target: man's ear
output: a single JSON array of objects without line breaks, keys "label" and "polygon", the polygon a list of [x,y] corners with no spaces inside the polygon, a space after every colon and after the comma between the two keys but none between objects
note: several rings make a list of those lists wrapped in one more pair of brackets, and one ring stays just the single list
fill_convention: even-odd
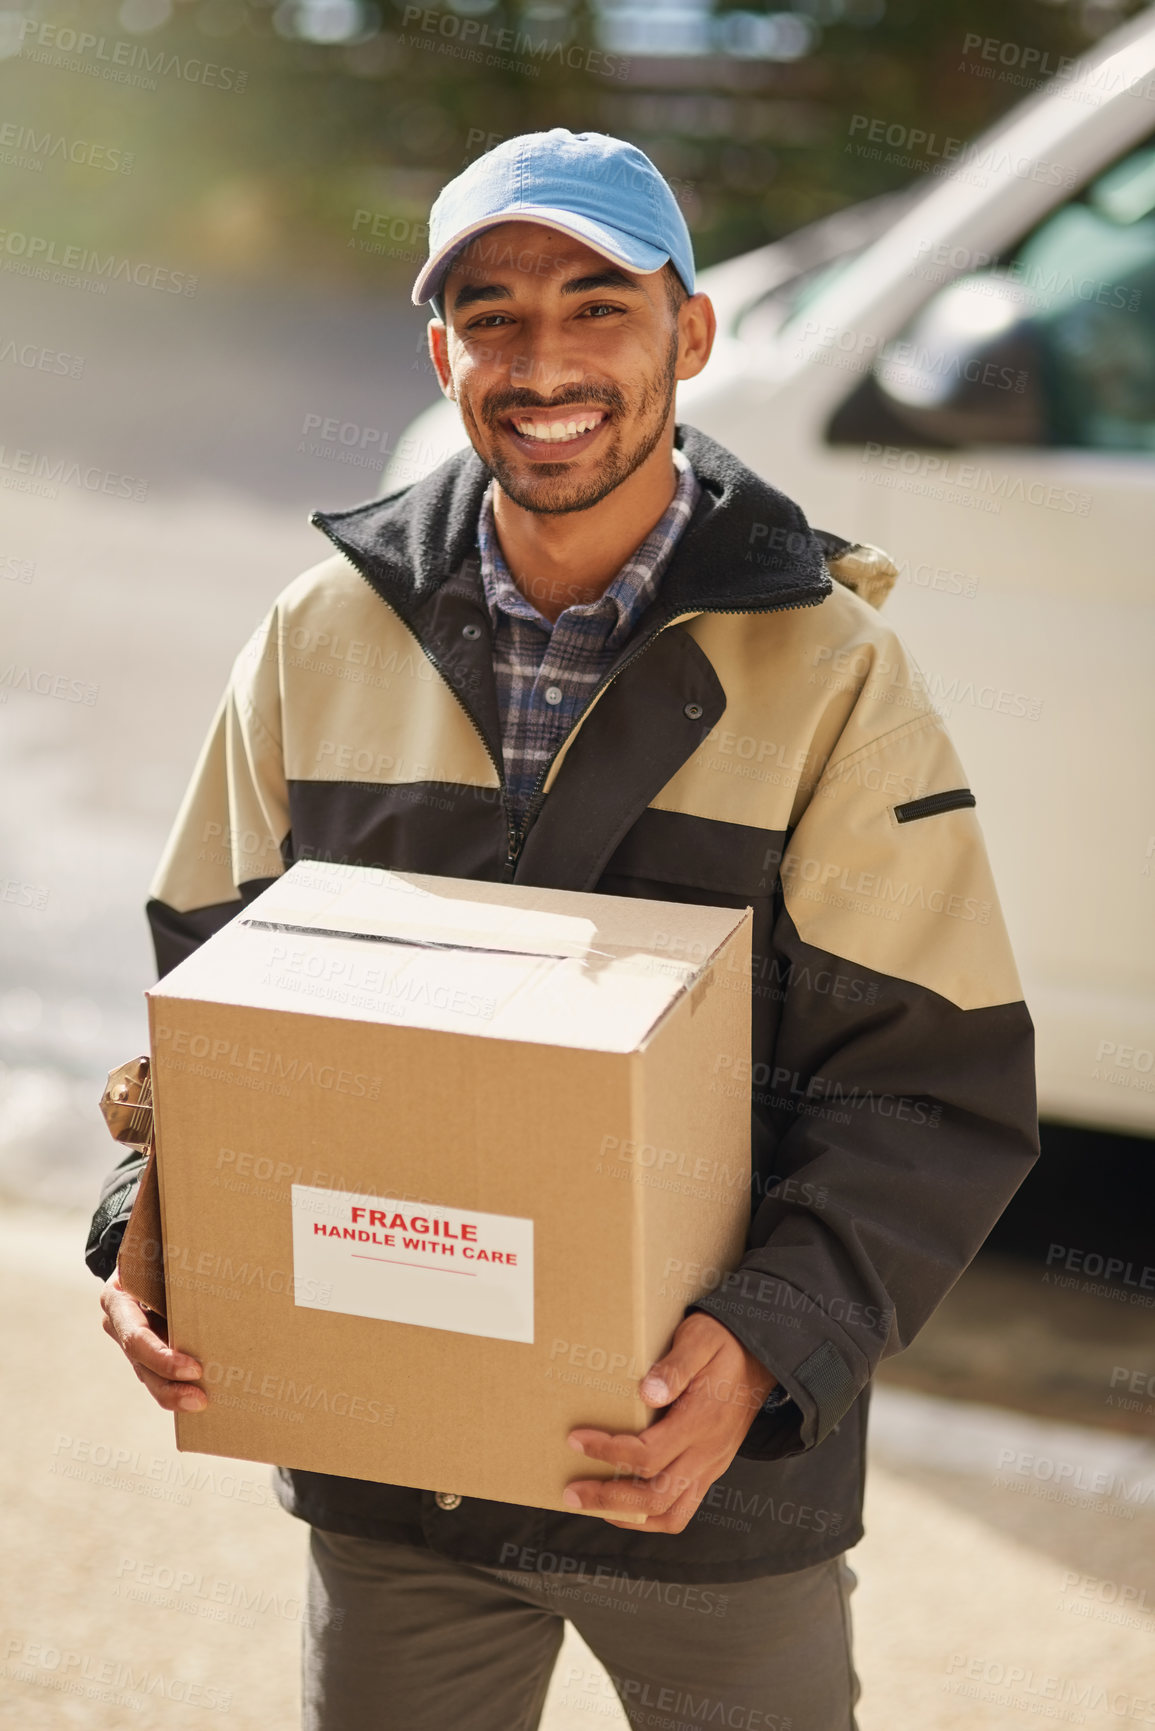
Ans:
[{"label": "man's ear", "polygon": [[448,359],[447,328],[444,322],[437,318],[431,318],[428,327],[428,340],[430,357],[444,395],[452,401],[456,401],[455,393]]},{"label": "man's ear", "polygon": [[676,376],[678,380],[690,379],[698,375],[708,362],[716,336],[716,315],[711,301],[705,293],[699,291],[685,300],[679,309],[679,352]]}]

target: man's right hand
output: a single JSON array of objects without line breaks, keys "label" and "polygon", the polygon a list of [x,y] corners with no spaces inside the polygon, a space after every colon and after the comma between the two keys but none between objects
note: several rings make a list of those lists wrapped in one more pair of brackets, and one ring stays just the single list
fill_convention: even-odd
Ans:
[{"label": "man's right hand", "polygon": [[121,1288],[118,1271],[114,1271],[101,1290],[101,1306],[104,1313],[103,1330],[118,1343],[142,1382],[159,1405],[170,1411],[201,1411],[209,1399],[203,1389],[188,1386],[202,1378],[202,1366],[189,1355],[172,1349],[157,1330],[151,1315]]}]

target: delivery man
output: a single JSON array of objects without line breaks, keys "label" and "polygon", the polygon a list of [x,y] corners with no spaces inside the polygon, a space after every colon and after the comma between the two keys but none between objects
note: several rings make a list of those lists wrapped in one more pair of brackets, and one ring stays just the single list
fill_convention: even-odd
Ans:
[{"label": "delivery man", "polygon": [[[413,301],[434,304],[428,343],[441,388],[458,406],[472,448],[381,500],[312,518],[335,550],[286,589],[236,665],[155,882],[148,910],[163,974],[299,858],[753,909],[753,1047],[732,1069],[751,1097],[754,1152],[749,1236],[743,1260],[706,1296],[694,1290],[668,1350],[639,1385],[656,1418],[640,1436],[574,1430],[575,1454],[620,1469],[608,1480],[574,1475],[567,1514],[278,1468],[282,1504],[312,1526],[303,1719],[310,1731],[508,1731],[536,1726],[567,1616],[600,1659],[633,1726],[848,1731],[855,1698],[843,1553],[859,1540],[868,1385],[879,1360],[907,1346],[973,1257],[1037,1154],[1031,1034],[966,778],[915,666],[868,600],[894,571],[884,555],[810,528],[801,510],[712,439],[674,420],[675,386],[707,365],[715,330],[678,203],[647,157],[619,139],[557,130],[510,139],[468,167],[439,194]],[[162,1407],[198,1410],[200,1366],[164,1342],[112,1271],[140,1162],[113,1172],[93,1225],[89,1263],[104,1278],[105,1325]],[[603,1673],[565,1678],[569,1701],[605,1711]],[[500,1424],[501,1388],[489,1412],[460,1412],[461,1426]]]}]

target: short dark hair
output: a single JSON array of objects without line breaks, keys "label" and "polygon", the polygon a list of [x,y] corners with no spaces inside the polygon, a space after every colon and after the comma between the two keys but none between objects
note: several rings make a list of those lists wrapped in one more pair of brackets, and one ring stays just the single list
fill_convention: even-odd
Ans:
[{"label": "short dark hair", "polygon": [[689,298],[689,293],[672,261],[668,260],[662,271],[667,300],[672,316],[676,319],[682,305]]}]

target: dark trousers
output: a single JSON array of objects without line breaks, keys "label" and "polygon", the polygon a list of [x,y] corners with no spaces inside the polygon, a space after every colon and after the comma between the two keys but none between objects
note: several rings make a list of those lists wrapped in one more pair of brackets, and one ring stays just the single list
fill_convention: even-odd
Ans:
[{"label": "dark trousers", "polygon": [[842,1556],[796,1573],[714,1584],[630,1580],[618,1575],[554,1575],[457,1563],[418,1546],[346,1537],[312,1529],[303,1666],[303,1731],[535,1731],[569,1618],[611,1678],[585,1665],[561,1679],[565,1702],[604,1716],[612,1707],[611,1685],[636,1731],[708,1731],[719,1726],[745,1731],[853,1731],[858,1685],[852,1665],[849,1596],[856,1579]]}]

